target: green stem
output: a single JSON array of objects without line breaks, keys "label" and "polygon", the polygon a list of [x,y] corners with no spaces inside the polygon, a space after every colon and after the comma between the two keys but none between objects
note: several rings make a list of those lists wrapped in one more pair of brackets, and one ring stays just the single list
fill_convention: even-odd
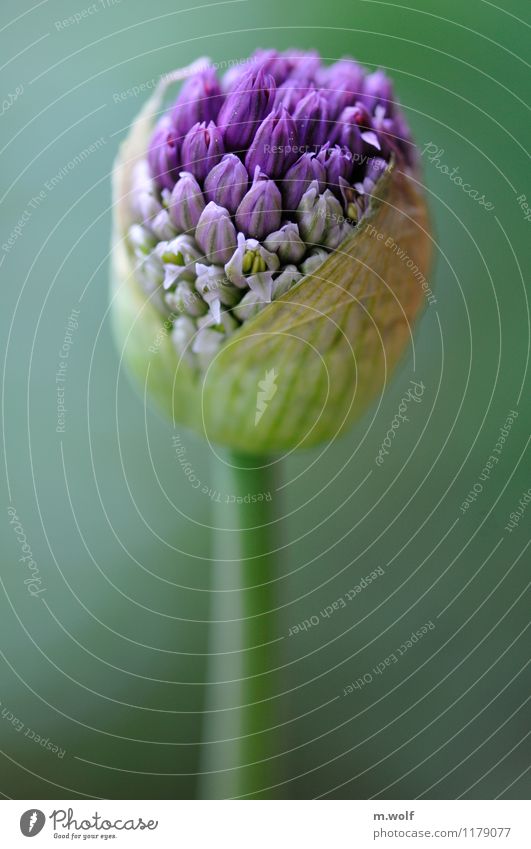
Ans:
[{"label": "green stem", "polygon": [[267,458],[255,458],[217,449],[218,457],[214,457],[213,495],[214,557],[212,565],[209,654],[200,783],[201,798],[228,798],[252,793],[259,795],[259,791],[275,782],[275,759],[268,760],[278,750],[276,725],[275,648],[279,635],[274,616],[275,603],[274,592],[276,577],[274,558],[273,510],[274,486],[272,468]]}]

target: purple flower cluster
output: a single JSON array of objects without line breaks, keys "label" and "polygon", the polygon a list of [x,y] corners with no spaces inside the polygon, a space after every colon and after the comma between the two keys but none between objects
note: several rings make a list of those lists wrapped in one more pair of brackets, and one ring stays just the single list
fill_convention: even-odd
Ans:
[{"label": "purple flower cluster", "polygon": [[173,337],[179,351],[205,366],[230,332],[321,264],[353,230],[365,210],[368,196],[392,156],[404,166],[412,165],[413,148],[408,129],[394,97],[391,82],[381,70],[370,74],[351,59],[343,59],[325,68],[316,52],[258,50],[245,64],[232,69],[220,80],[210,66],[186,80],[173,107],[158,120],[145,158],[135,168],[131,202],[136,222],[128,235],[139,260],[141,280],[155,303],[173,319]]}]

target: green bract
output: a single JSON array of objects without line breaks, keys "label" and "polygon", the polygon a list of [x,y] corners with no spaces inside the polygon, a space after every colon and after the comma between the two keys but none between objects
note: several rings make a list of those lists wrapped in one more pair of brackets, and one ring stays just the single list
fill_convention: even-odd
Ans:
[{"label": "green bract", "polygon": [[[204,435],[209,441],[255,455],[303,447],[330,440],[345,430],[384,387],[393,368],[412,340],[412,325],[423,303],[431,246],[425,201],[415,173],[391,163],[379,179],[367,211],[357,228],[324,262],[228,337],[204,373],[177,354],[170,335],[170,324],[147,297],[135,277],[136,258],[125,236],[133,222],[128,207],[132,168],[144,154],[168,83],[161,83],[132,126],[116,160],[113,179],[112,312],[118,341],[128,367],[148,393],[176,422]],[[172,76],[176,80],[190,72],[185,70]]]}]

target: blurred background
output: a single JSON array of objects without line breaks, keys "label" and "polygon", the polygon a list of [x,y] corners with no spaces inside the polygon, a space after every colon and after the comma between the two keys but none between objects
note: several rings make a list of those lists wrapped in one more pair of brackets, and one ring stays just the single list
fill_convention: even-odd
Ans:
[{"label": "blurred background", "polygon": [[[2,62],[0,275],[3,405],[0,631],[0,792],[11,798],[193,798],[202,792],[197,778],[207,671],[212,500],[190,486],[175,458],[173,427],[148,408],[127,379],[113,343],[108,312],[108,254],[110,231],[110,171],[119,144],[159,75],[205,54],[221,65],[244,58],[257,47],[317,48],[328,62],[347,54],[390,73],[419,146],[434,228],[435,264],[430,283],[436,296],[416,328],[415,357],[405,356],[382,400],[341,441],[288,459],[274,493],[281,547],[277,611],[268,620],[272,640],[278,637],[279,668],[270,685],[284,724],[270,742],[279,781],[265,794],[294,798],[526,798],[529,793],[526,693],[530,509],[509,526],[529,488],[529,314],[524,273],[529,254],[528,106],[529,5],[524,2],[406,0],[407,4],[357,0],[185,3],[180,0],[40,0],[3,0],[0,36]],[[381,468],[375,457],[411,379],[424,382],[425,390]],[[180,437],[197,478],[211,486],[211,458],[203,443],[182,430]],[[328,618],[319,613],[378,568],[378,578]],[[56,377],[65,343],[64,418],[58,427]],[[396,663],[384,661],[426,623],[433,623]],[[494,468],[484,471],[502,430],[506,433]],[[293,626],[317,615],[319,624],[288,636]],[[450,177],[454,167],[470,187],[469,194]],[[79,22],[63,21],[79,11]]]}]

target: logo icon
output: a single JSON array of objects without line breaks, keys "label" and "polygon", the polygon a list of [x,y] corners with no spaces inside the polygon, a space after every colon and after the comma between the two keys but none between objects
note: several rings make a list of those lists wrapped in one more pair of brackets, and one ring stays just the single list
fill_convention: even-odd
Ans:
[{"label": "logo icon", "polygon": [[257,393],[256,410],[254,423],[256,427],[268,407],[268,402],[272,400],[277,391],[277,386],[275,382],[278,374],[274,368],[270,370],[266,370],[264,377],[258,384],[259,390]]},{"label": "logo icon", "polygon": [[27,837],[33,837],[40,833],[45,824],[46,820],[45,814],[41,811],[37,809],[29,809],[20,817],[20,829],[23,835]]}]

